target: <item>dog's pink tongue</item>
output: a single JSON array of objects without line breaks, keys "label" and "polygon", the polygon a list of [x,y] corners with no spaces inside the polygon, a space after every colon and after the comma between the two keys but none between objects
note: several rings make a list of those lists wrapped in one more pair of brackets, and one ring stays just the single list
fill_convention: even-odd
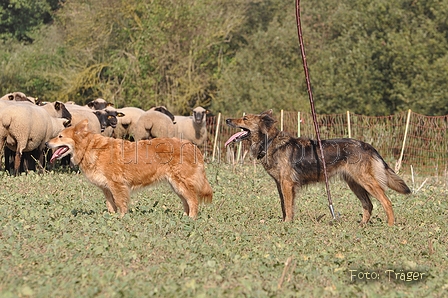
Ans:
[{"label": "dog's pink tongue", "polygon": [[53,154],[50,160],[51,163],[53,163],[55,159],[59,158],[67,149],[68,151],[68,148],[66,147],[61,147],[57,149]]},{"label": "dog's pink tongue", "polygon": [[234,141],[237,138],[242,135],[246,134],[248,132],[244,131],[240,131],[242,132],[238,132],[231,136],[225,143],[225,147],[230,143]]}]

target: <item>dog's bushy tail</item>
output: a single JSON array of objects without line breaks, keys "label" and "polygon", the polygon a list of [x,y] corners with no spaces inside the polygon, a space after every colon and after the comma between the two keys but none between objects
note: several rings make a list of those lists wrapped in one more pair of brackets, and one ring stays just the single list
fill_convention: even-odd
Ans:
[{"label": "dog's bushy tail", "polygon": [[202,173],[203,174],[199,175],[198,180],[195,186],[196,187],[196,191],[198,195],[199,201],[199,203],[212,203],[213,191],[206,177],[204,168],[203,170],[202,168]]},{"label": "dog's bushy tail", "polygon": [[411,191],[402,178],[397,175],[390,167],[386,165],[386,169],[385,169],[387,177],[387,186],[392,189],[402,194],[409,194],[412,192]]},{"label": "dog's bushy tail", "polygon": [[383,189],[389,188],[398,192],[402,194],[410,194],[411,191],[402,178],[397,175],[387,164],[377,152],[375,159],[374,169],[376,170],[375,177],[381,184]]}]

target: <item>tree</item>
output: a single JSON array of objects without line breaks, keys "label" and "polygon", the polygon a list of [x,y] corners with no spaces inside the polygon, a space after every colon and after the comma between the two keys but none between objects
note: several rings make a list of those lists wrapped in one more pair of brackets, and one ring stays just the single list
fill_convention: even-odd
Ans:
[{"label": "tree", "polygon": [[40,25],[52,23],[52,12],[59,8],[60,2],[56,0],[5,0],[0,3],[0,38],[4,40],[11,38],[27,43],[32,43],[34,39],[32,36],[34,31],[39,28]]}]

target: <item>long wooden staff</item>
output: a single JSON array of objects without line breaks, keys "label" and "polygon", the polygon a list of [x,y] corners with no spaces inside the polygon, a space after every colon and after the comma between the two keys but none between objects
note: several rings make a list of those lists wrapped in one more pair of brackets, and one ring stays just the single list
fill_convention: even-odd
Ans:
[{"label": "long wooden staff", "polygon": [[323,147],[322,146],[319,129],[316,116],[314,103],[309,75],[304,46],[302,32],[300,14],[300,0],[296,0],[296,19],[298,32],[298,36],[303,65],[305,76],[307,88],[311,109],[314,126],[317,137],[318,143],[320,150],[322,161],[323,168],[325,179],[326,188],[329,207],[333,219],[336,219],[329,186],[325,160]]}]

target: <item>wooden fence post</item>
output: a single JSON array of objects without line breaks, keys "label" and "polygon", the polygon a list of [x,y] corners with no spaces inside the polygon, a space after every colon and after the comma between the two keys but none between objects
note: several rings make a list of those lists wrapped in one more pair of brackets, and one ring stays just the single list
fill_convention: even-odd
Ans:
[{"label": "wooden fence post", "polygon": [[395,167],[395,172],[398,173],[401,168],[401,165],[404,153],[405,145],[407,137],[407,133],[408,131],[411,114],[411,109],[409,109],[408,112],[406,123],[405,131],[404,136],[401,152],[399,159],[396,164]]},{"label": "wooden fence post", "polygon": [[281,109],[280,114],[280,130],[283,131],[284,129],[284,124],[283,113],[283,109]]},{"label": "wooden fence post", "polygon": [[218,139],[219,131],[221,117],[221,113],[219,113],[218,116],[216,128],[214,142],[212,156],[212,163],[215,159],[215,155],[217,147],[217,143]]},{"label": "wooden fence post", "polygon": [[350,117],[350,113],[351,112],[347,111],[347,115],[348,131],[348,137],[351,138],[351,126]]}]

